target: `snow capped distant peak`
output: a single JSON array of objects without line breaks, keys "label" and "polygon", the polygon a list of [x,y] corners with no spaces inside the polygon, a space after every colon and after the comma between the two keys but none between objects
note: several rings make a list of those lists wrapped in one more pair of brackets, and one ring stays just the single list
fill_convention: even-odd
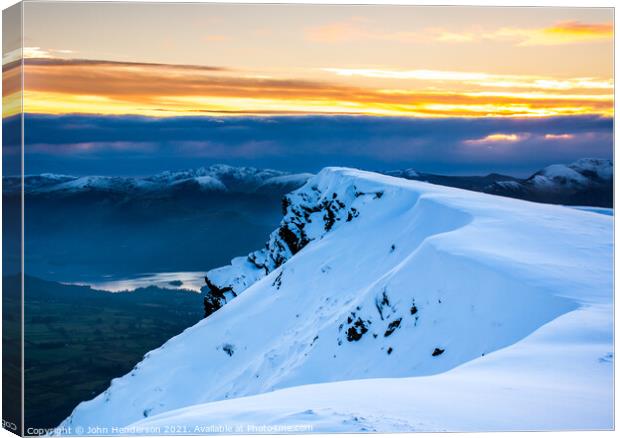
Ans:
[{"label": "snow capped distant peak", "polygon": [[586,158],[575,161],[570,164],[554,164],[546,167],[525,179],[514,179],[510,181],[497,180],[481,189],[485,192],[534,201],[565,205],[588,205],[608,208],[613,206],[613,164],[610,160]]},{"label": "snow capped distant peak", "polygon": [[[210,165],[212,166],[179,171],[166,171],[146,179],[163,184],[174,184],[195,181],[200,184],[203,188],[208,188],[216,190],[224,190],[248,192],[256,190],[265,184],[270,180],[275,178],[291,176],[290,183],[295,189],[304,183],[300,179],[294,182],[294,178],[286,172],[269,169],[263,169],[251,167],[238,167],[222,164]],[[215,182],[219,180],[219,184]]]},{"label": "snow capped distant peak", "polygon": [[559,164],[551,165],[541,170],[538,174],[534,176],[534,181],[538,184],[553,185],[558,182],[564,184],[586,184],[589,180],[580,173],[568,166]]},{"label": "snow capped distant peak", "polygon": [[194,177],[178,179],[178,178],[171,179],[168,185],[163,185],[159,188],[173,187],[175,188],[191,186],[198,186],[201,190],[210,191],[226,191],[227,187],[218,179],[212,176],[208,175],[201,176],[194,176]]},{"label": "snow capped distant peak", "polygon": [[591,158],[583,158],[572,163],[572,164],[568,166],[584,175],[596,176],[604,180],[610,180],[613,176],[613,165],[612,160]]},{"label": "snow capped distant peak", "polygon": [[558,164],[550,165],[533,175],[530,179],[534,184],[542,188],[553,189],[559,190],[563,187],[568,187],[575,188],[588,186],[610,180],[613,175],[613,165],[610,160],[596,159],[589,158],[581,159],[568,165]]},{"label": "snow capped distant peak", "polygon": [[[37,175],[37,176],[51,180],[64,180],[76,178],[76,177],[69,175],[62,174],[46,173],[41,173],[43,174]],[[29,175],[25,177],[37,177],[34,175]]]},{"label": "snow capped distant peak", "polygon": [[390,171],[386,172],[387,175],[394,176],[403,177],[409,179],[415,179],[420,177],[420,174],[415,170],[411,168],[406,169]]},{"label": "snow capped distant peak", "polygon": [[216,177],[208,176],[204,176],[196,177],[194,180],[203,188],[209,189],[222,190],[222,191],[226,190],[226,186],[220,181]]},{"label": "snow capped distant peak", "polygon": [[[152,176],[140,177],[92,176],[74,176],[46,173],[39,175],[29,175],[25,177],[25,191],[29,194],[44,194],[50,196],[56,194],[66,196],[87,192],[102,192],[114,194],[146,195],[161,192],[169,189],[182,190],[182,189],[220,192],[225,191],[251,193],[259,190],[263,193],[271,191],[278,193],[293,190],[304,184],[311,174],[292,174],[277,170],[248,167],[237,167],[221,164],[178,171],[165,171]],[[4,191],[18,191],[21,186],[19,177],[4,177]]]}]

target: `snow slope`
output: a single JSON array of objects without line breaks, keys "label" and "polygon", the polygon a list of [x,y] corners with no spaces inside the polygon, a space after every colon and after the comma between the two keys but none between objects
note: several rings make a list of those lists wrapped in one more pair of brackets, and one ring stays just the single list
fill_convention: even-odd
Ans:
[{"label": "snow slope", "polygon": [[[285,199],[286,214],[279,229],[273,232],[265,248],[235,262],[221,273],[220,286],[230,294],[217,312],[150,353],[126,376],[113,380],[109,389],[92,400],[79,405],[61,426],[123,427],[145,419],[159,425],[171,418],[188,426],[207,420],[277,424],[288,421],[310,423],[325,431],[427,429],[431,430],[514,429],[552,426],[558,428],[610,427],[612,360],[612,217],[571,208],[531,203],[348,169],[327,168]],[[533,410],[552,398],[558,409]],[[245,283],[235,291],[226,278]],[[254,398],[238,398],[290,387]],[[573,415],[577,401],[582,405],[582,415]],[[532,412],[539,414],[530,420],[524,418]]]},{"label": "snow slope", "polygon": [[208,426],[227,425],[235,432],[286,432],[285,426],[296,432],[320,432],[479,431],[596,429],[610,429],[613,424],[613,368],[612,337],[613,323],[610,312],[601,308],[587,308],[564,315],[544,326],[526,339],[507,348],[474,360],[443,374],[412,378],[359,380],[295,387],[255,396],[203,404],[165,413],[139,421],[127,429],[133,432],[166,433],[166,426],[175,425],[186,434],[200,434]]}]

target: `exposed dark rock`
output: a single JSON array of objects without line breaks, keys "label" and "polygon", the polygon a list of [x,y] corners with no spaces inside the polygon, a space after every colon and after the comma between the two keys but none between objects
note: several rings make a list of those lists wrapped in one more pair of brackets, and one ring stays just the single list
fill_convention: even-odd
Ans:
[{"label": "exposed dark rock", "polygon": [[432,356],[438,356],[444,353],[445,349],[437,348],[435,348],[432,354]]},{"label": "exposed dark rock", "polygon": [[275,279],[272,284],[273,287],[276,287],[277,290],[279,290],[282,284],[282,280],[283,272],[282,270]]},{"label": "exposed dark rock", "polygon": [[375,304],[381,319],[382,320],[384,320],[384,311],[385,307],[389,307],[390,303],[389,298],[385,289],[384,289],[380,297],[376,297],[375,300]]},{"label": "exposed dark rock", "polygon": [[290,207],[291,203],[291,202],[290,198],[286,195],[284,196],[283,196],[281,201],[282,215],[286,215],[289,207]]},{"label": "exposed dark rock", "polygon": [[281,239],[285,242],[292,255],[294,255],[300,251],[308,242],[307,240],[302,237],[298,237],[289,227],[287,223],[279,228],[278,234]]},{"label": "exposed dark rock", "polygon": [[368,332],[368,326],[372,323],[367,320],[363,320],[359,317],[354,321],[352,323],[347,330],[347,339],[349,342],[358,341],[362,338],[364,334]]},{"label": "exposed dark rock", "polygon": [[353,207],[349,210],[346,221],[349,222],[353,220],[355,218],[359,216],[359,211],[355,208]]},{"label": "exposed dark rock", "polygon": [[216,297],[212,295],[209,295],[204,298],[203,302],[204,312],[204,316],[205,318],[209,316],[223,306],[226,303],[220,298]]},{"label": "exposed dark rock", "polygon": [[236,294],[233,289],[229,286],[219,287],[212,282],[207,275],[206,277],[205,275],[205,282],[210,291],[218,295],[222,295],[222,297],[225,293],[230,292],[234,295],[236,296]]},{"label": "exposed dark rock", "polygon": [[[336,192],[322,192],[317,186],[313,186],[308,189],[292,192],[282,197],[282,209],[285,216],[277,229],[271,233],[269,240],[263,249],[255,251],[247,256],[247,262],[267,275],[281,266],[300,251],[314,239],[319,239],[324,235],[316,226],[310,227],[306,226],[314,221],[328,233],[340,221],[351,221],[359,215],[359,210],[349,205],[350,193],[344,193],[342,200]],[[248,281],[241,281],[247,274],[240,270],[236,276],[236,267],[226,267],[233,271],[226,274],[226,278],[231,279],[228,284],[216,284],[207,277],[205,281],[209,290],[205,294],[204,302],[205,316],[210,315],[244,290],[255,278],[247,278]],[[283,279],[280,274],[275,280],[273,286],[279,289]],[[363,193],[376,198],[381,198],[382,192]],[[327,273],[330,267],[326,267],[322,272]]]},{"label": "exposed dark rock", "polygon": [[234,353],[234,345],[227,343],[222,346],[222,350],[227,354],[231,357]]},{"label": "exposed dark rock", "polygon": [[324,224],[325,231],[330,231],[335,223],[336,218],[335,214],[332,209],[327,206],[325,214],[323,218],[325,225]]},{"label": "exposed dark rock", "polygon": [[235,292],[233,291],[232,287],[223,287],[221,288],[212,283],[208,277],[209,276],[205,276],[205,282],[209,291],[205,291],[205,296],[203,300],[204,311],[205,313],[205,318],[209,316],[223,306],[227,301],[225,294],[229,292],[234,296],[236,296]]},{"label": "exposed dark rock", "polygon": [[389,323],[387,330],[385,331],[384,336],[387,337],[391,335],[395,330],[399,328],[402,320],[402,318],[399,318]]}]

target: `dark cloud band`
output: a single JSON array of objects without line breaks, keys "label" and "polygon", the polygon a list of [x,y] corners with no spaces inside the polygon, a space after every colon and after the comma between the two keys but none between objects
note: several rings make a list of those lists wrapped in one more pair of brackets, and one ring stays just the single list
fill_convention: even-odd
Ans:
[{"label": "dark cloud band", "polygon": [[[45,172],[142,174],[174,168],[196,167],[218,162],[311,171],[331,164],[374,169],[413,167],[426,171],[458,173],[496,171],[524,173],[555,162],[566,162],[583,157],[612,158],[613,142],[613,119],[591,116],[543,118],[497,118],[477,119],[455,118],[406,118],[357,116],[185,117],[155,118],[136,116],[43,115],[27,114],[25,118],[26,146],[26,170],[31,173]],[[2,123],[9,124],[19,123],[17,118],[7,118]]]}]

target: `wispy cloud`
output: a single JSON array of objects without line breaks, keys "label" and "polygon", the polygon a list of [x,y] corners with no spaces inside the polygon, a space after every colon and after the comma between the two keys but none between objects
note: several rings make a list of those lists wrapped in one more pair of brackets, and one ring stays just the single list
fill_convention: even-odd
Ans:
[{"label": "wispy cloud", "polygon": [[503,143],[512,143],[524,140],[527,136],[516,134],[494,133],[484,136],[486,137],[475,139],[468,139],[463,141],[464,144],[471,145],[485,145]]},{"label": "wispy cloud", "polygon": [[505,39],[513,42],[518,46],[546,46],[585,43],[601,41],[612,42],[614,29],[612,23],[587,23],[576,21],[564,21],[545,28],[525,28],[505,27],[484,36],[483,38],[499,40]]},{"label": "wispy cloud", "polygon": [[557,45],[606,41],[611,42],[613,37],[613,23],[588,23],[577,21],[565,21],[556,23],[547,27],[533,28],[519,27],[479,28],[454,30],[437,27],[428,27],[415,30],[391,30],[374,28],[372,23],[367,20],[352,19],[306,28],[305,37],[310,41],[324,43],[344,43],[368,41],[378,41],[414,44],[433,42],[459,44],[489,41],[501,42],[516,46],[536,46]]},{"label": "wispy cloud", "polygon": [[544,137],[545,140],[571,140],[575,138],[574,134],[562,133],[564,134],[545,134]]},{"label": "wispy cloud", "polygon": [[374,69],[327,68],[322,70],[342,76],[356,76],[372,78],[448,82],[459,82],[486,87],[501,88],[522,88],[554,90],[594,89],[607,90],[613,90],[614,86],[612,79],[589,78],[571,78],[557,79],[543,76],[527,75],[504,75],[475,72],[444,71],[436,70],[398,70]]}]

